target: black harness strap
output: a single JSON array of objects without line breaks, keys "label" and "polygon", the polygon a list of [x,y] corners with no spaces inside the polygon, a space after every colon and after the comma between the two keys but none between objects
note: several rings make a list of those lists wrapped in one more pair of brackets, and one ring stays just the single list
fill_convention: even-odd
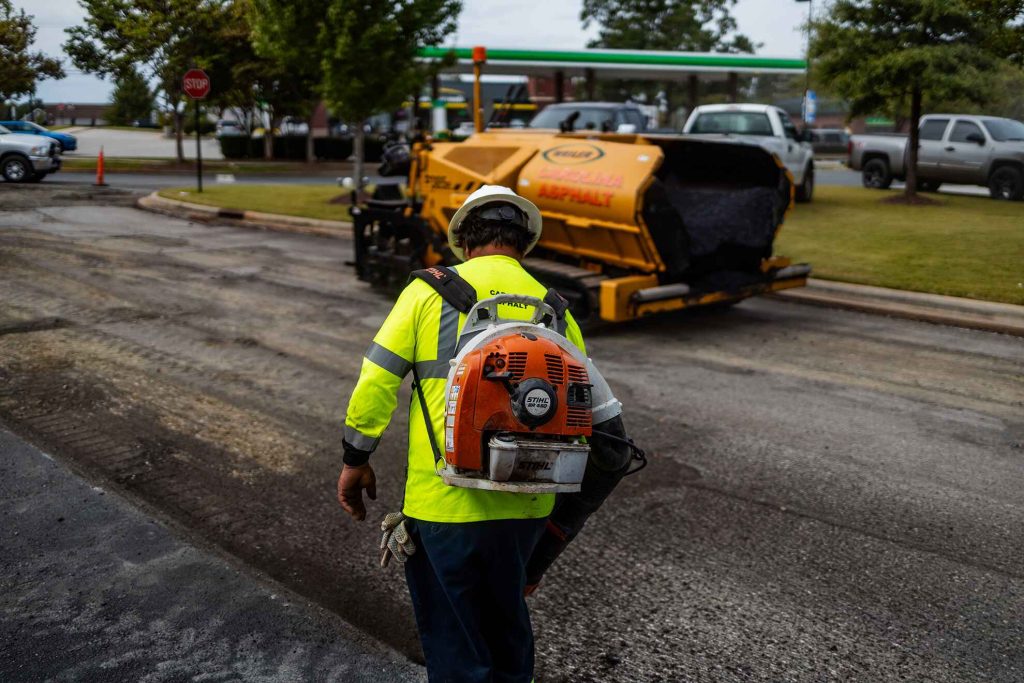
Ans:
[{"label": "black harness strap", "polygon": [[412,370],[414,377],[414,390],[418,396],[424,420],[430,446],[434,457],[435,470],[438,462],[443,458],[437,443],[431,419],[422,387],[422,381],[419,377],[414,364]]},{"label": "black harness strap", "polygon": [[448,303],[462,314],[467,314],[477,302],[476,289],[452,269],[442,265],[428,268],[414,271],[410,275],[410,281],[415,278],[421,279],[428,284]]},{"label": "black harness strap", "polygon": [[[567,300],[563,297],[553,288],[549,288],[543,299],[544,303],[548,304],[555,312],[557,324],[556,327],[558,332],[564,336],[566,324],[565,321],[565,315],[569,305]],[[544,321],[549,324],[552,321]]]}]

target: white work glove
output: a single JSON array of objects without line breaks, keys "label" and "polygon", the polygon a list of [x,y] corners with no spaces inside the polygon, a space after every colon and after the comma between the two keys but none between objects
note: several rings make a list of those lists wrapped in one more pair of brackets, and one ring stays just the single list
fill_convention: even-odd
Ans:
[{"label": "white work glove", "polygon": [[386,568],[393,555],[401,563],[405,563],[411,555],[415,553],[416,547],[406,527],[406,516],[400,512],[386,514],[381,526],[383,533],[380,546],[381,552],[380,566]]}]

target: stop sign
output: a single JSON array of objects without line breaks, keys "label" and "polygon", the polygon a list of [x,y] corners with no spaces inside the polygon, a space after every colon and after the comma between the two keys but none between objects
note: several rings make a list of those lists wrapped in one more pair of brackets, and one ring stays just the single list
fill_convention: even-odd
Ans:
[{"label": "stop sign", "polygon": [[191,69],[185,75],[183,79],[183,89],[188,96],[194,99],[202,99],[206,97],[210,91],[211,87],[210,79],[204,71],[200,69]]}]

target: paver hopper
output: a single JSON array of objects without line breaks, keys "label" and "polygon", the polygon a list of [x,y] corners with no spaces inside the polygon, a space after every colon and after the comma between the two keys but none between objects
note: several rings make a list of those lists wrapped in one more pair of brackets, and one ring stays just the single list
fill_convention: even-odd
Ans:
[{"label": "paver hopper", "polygon": [[695,306],[733,302],[756,294],[804,285],[811,268],[771,254],[774,238],[792,202],[792,179],[779,160],[761,147],[735,142],[681,137],[501,130],[476,134],[462,142],[429,142],[414,144],[407,164],[408,186],[379,185],[372,200],[353,208],[357,275],[377,285],[404,285],[411,270],[436,263],[457,264],[446,243],[448,221],[469,194],[483,184],[506,185],[536,203],[544,216],[542,239],[524,264],[539,280],[558,289],[570,301],[574,315],[582,322],[595,320],[618,321]]}]

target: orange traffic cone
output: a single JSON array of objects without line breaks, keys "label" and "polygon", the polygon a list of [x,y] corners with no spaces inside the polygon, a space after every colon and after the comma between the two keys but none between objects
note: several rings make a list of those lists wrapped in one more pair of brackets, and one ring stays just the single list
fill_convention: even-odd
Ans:
[{"label": "orange traffic cone", "polygon": [[95,186],[106,186],[104,175],[104,153],[102,145],[98,157]]}]

